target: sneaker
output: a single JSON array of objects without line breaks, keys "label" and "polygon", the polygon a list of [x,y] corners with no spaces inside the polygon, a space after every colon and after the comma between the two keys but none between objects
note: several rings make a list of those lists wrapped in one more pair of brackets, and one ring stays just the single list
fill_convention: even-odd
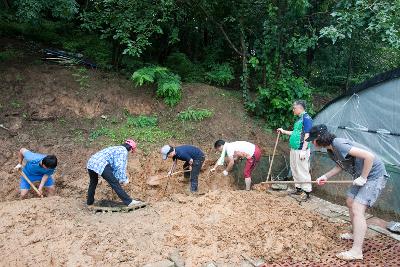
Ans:
[{"label": "sneaker", "polygon": [[130,207],[144,204],[144,202],[136,200],[133,199],[129,205],[128,206]]},{"label": "sneaker", "polygon": [[351,233],[342,233],[344,234],[340,234],[339,237],[340,239],[345,240],[353,240],[353,234]]},{"label": "sneaker", "polygon": [[310,198],[309,193],[302,191],[300,194],[293,196],[296,200],[303,202],[307,201]]},{"label": "sneaker", "polygon": [[336,257],[340,259],[348,261],[359,260],[363,260],[363,254],[357,254],[350,250],[348,251],[346,251],[336,254]]},{"label": "sneaker", "polygon": [[190,182],[190,178],[180,177],[178,179],[179,182],[184,183],[189,183]]},{"label": "sneaker", "polygon": [[289,193],[291,195],[302,195],[300,194],[304,191],[300,188],[297,188],[297,186],[294,190],[290,190]]}]

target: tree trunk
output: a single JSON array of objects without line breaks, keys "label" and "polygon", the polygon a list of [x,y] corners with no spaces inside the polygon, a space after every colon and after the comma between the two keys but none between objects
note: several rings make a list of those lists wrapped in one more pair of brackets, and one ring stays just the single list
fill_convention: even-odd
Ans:
[{"label": "tree trunk", "polygon": [[120,62],[122,58],[121,52],[121,47],[119,43],[118,42],[114,40],[113,43],[112,63],[112,64],[115,70],[118,70],[119,68]]},{"label": "tree trunk", "polygon": [[307,72],[306,76],[307,80],[309,80],[311,76],[312,70],[312,64],[314,60],[315,50],[316,49],[308,49],[307,52],[306,59],[307,63],[306,70],[307,68]]},{"label": "tree trunk", "polygon": [[262,84],[263,88],[266,88],[267,86],[267,79],[266,74],[267,76],[266,70],[267,72],[267,66],[265,63],[262,67]]},{"label": "tree trunk", "polygon": [[3,0],[3,3],[6,9],[10,9],[10,4],[8,0]]},{"label": "tree trunk", "polygon": [[345,88],[345,92],[348,92],[350,85],[350,83],[352,68],[353,50],[353,43],[350,38],[350,45],[349,56],[347,66],[347,74]]},{"label": "tree trunk", "polygon": [[247,49],[244,33],[243,29],[241,29],[241,33],[240,37],[242,52],[242,85],[243,95],[245,103],[250,100],[249,97],[250,97],[249,92],[249,77],[248,68]]}]

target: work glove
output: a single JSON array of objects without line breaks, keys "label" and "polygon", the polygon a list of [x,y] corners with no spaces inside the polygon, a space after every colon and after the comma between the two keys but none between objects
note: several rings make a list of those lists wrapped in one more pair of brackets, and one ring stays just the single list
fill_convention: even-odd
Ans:
[{"label": "work glove", "polygon": [[353,181],[353,185],[359,186],[363,186],[367,181],[367,179],[361,176],[359,177]]},{"label": "work glove", "polygon": [[284,132],[283,128],[279,128],[278,127],[277,132],[279,132],[283,134],[283,130]]},{"label": "work glove", "polygon": [[227,176],[228,175],[228,171],[224,170],[223,173],[224,176]]},{"label": "work glove", "polygon": [[326,175],[323,175],[321,176],[316,180],[318,185],[324,185],[328,179]]},{"label": "work glove", "polygon": [[217,168],[212,168],[211,167],[210,172],[214,172],[216,169]]},{"label": "work glove", "polygon": [[305,150],[301,150],[300,153],[299,158],[300,156],[300,160],[305,160],[307,156],[307,152],[309,151]]},{"label": "work glove", "polygon": [[14,168],[14,170],[18,170],[22,168],[22,166],[19,162]]}]

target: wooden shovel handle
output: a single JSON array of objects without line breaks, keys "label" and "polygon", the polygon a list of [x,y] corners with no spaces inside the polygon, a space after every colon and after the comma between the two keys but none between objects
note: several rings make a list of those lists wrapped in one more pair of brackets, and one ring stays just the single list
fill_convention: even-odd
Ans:
[{"label": "wooden shovel handle", "polygon": [[[287,181],[264,181],[266,182],[261,182],[261,184],[309,184],[307,183],[317,184],[317,181],[312,181],[308,182],[302,181],[303,182]],[[327,181],[324,183],[331,184],[351,184],[354,182],[352,181],[347,180],[345,181]]]},{"label": "wooden shovel handle", "polygon": [[167,178],[171,176],[171,177],[175,175],[187,172],[189,172],[192,170],[185,170],[183,171],[178,171],[171,174],[170,176],[166,175],[161,177],[157,179],[155,179],[156,181],[161,180]]},{"label": "wooden shovel handle", "polygon": [[273,152],[272,159],[270,163],[270,164],[267,177],[267,181],[271,180],[270,179],[271,172],[272,170],[272,166],[274,159],[277,146],[279,141],[280,133],[279,131],[278,133],[275,144]]},{"label": "wooden shovel handle", "polygon": [[20,170],[20,173],[22,176],[30,185],[39,196],[43,198],[43,196],[36,187],[30,180],[22,170]]}]

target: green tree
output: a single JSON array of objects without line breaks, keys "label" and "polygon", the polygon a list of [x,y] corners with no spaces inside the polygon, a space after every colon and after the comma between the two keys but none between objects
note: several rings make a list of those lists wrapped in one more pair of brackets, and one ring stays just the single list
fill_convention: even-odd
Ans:
[{"label": "green tree", "polygon": [[141,56],[146,48],[152,45],[150,38],[155,35],[163,33],[161,25],[170,19],[170,12],[174,5],[173,0],[159,0],[155,1],[149,0],[99,0],[93,2],[86,10],[82,12],[81,17],[83,21],[82,27],[90,31],[100,33],[102,38],[109,40],[113,43],[113,64],[117,69],[124,53],[125,54],[135,57]]}]

